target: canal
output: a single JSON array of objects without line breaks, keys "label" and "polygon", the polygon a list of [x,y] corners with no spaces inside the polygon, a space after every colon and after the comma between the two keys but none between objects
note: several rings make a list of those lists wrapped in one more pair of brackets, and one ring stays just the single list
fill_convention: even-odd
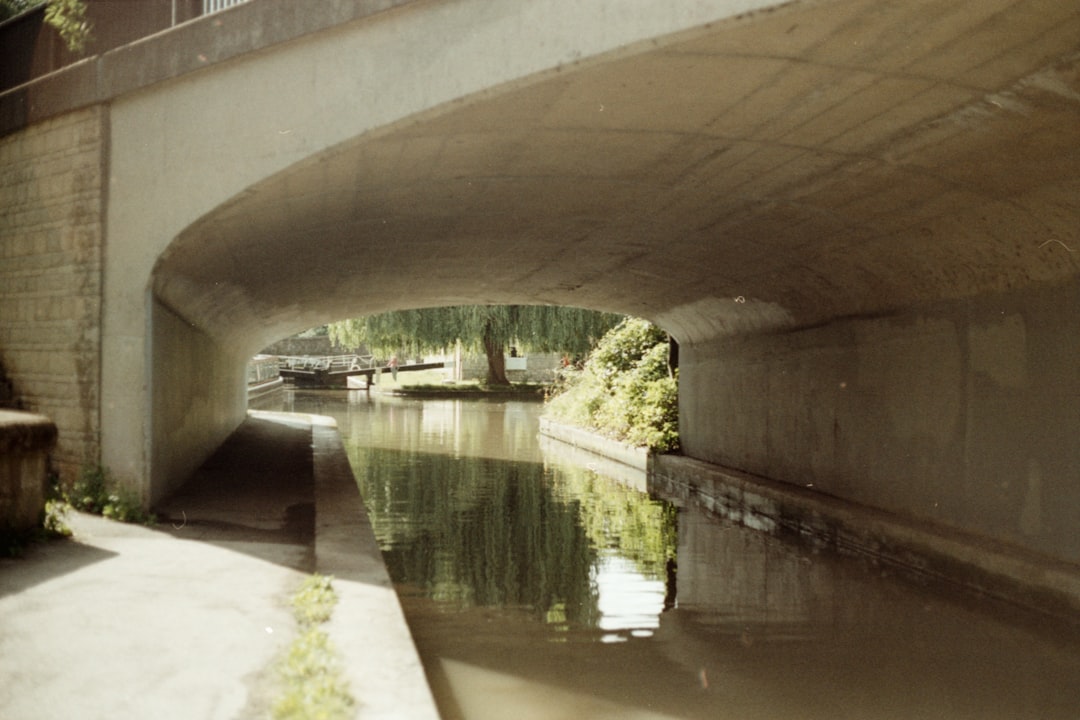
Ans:
[{"label": "canal", "polygon": [[594,462],[538,439],[538,403],[407,399],[352,392],[287,392],[284,410],[330,415],[337,420],[388,566],[444,719],[652,718],[993,719],[1080,719],[1080,647],[1074,634],[1010,611],[892,577],[881,567],[800,547],[705,515],[691,507],[676,508],[627,486],[643,478],[608,479]]}]

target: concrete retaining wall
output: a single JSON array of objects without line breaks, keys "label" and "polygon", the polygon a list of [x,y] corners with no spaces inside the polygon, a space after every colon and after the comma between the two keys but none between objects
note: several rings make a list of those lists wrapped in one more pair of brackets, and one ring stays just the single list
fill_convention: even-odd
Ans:
[{"label": "concrete retaining wall", "polygon": [[1077,400],[1080,395],[1080,326],[1076,321],[1080,287],[1064,286],[1037,291],[1008,294],[926,308],[922,313],[883,318],[855,319],[798,332],[727,339],[706,347],[681,346],[680,423],[685,454],[714,464],[789,483],[909,517],[1004,541],[1074,563],[1080,562],[1080,417]]},{"label": "concrete retaining wall", "polygon": [[0,409],[0,529],[19,531],[31,529],[39,524],[41,512],[44,508],[47,485],[48,455],[56,440],[56,427],[49,419],[42,416]]},{"label": "concrete retaining wall", "polygon": [[574,447],[583,449],[641,471],[647,470],[649,454],[648,449],[636,447],[601,436],[593,432],[574,426],[555,422],[547,418],[540,418],[540,434],[558,440]]},{"label": "concrete retaining wall", "polygon": [[1076,566],[972,534],[895,515],[813,491],[730,470],[680,456],[654,456],[649,473],[649,491],[681,503],[693,503],[714,514],[769,534],[788,537],[845,554],[865,557],[922,579],[931,579],[1073,622],[1080,616],[1080,573]]},{"label": "concrete retaining wall", "polygon": [[[154,424],[151,429],[153,454],[151,481],[145,499],[152,505],[186,481],[199,465],[219,446],[221,437],[226,436],[245,419],[247,410],[247,359],[235,350],[223,347],[158,303],[154,303],[153,344],[152,351],[156,362],[169,366],[169,373],[153,377]],[[105,463],[112,471],[121,470],[120,477],[129,477],[137,474],[137,468],[124,466],[124,457],[105,454]],[[135,392],[142,384],[136,375],[130,391]]]},{"label": "concrete retaining wall", "polygon": [[635,490],[647,492],[647,472],[650,456],[646,449],[634,447],[593,433],[575,426],[558,423],[546,418],[540,418],[540,446],[545,458],[545,463],[567,463],[577,466],[583,466]]}]

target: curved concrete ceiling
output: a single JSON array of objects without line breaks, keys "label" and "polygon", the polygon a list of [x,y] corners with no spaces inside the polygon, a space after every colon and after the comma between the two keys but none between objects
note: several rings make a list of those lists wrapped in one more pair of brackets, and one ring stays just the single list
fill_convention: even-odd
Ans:
[{"label": "curved concrete ceiling", "polygon": [[1069,3],[850,0],[793,5],[561,69],[354,140],[260,182],[187,229],[160,259],[154,287],[162,301],[213,335],[258,347],[320,322],[397,308],[469,303],[545,303],[574,305],[639,315],[660,323],[682,342],[701,342],[734,333],[792,328],[1032,285],[1075,281],[1080,265],[1080,6]]}]

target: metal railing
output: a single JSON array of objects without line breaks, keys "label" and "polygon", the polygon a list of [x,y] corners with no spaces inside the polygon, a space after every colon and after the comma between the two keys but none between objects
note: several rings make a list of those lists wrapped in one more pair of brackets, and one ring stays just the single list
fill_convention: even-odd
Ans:
[{"label": "metal railing", "polygon": [[[101,54],[205,15],[214,14],[250,1],[248,0],[134,0],[126,2],[91,0],[85,3],[87,22],[96,28],[83,52],[70,51],[56,32],[46,31],[45,3],[35,1],[32,7],[0,22],[0,92],[19,86],[89,57]],[[293,0],[297,3],[312,2],[316,0]]]},{"label": "metal railing", "polygon": [[304,356],[279,356],[277,360],[279,369],[306,371],[343,372],[357,370],[371,369],[377,367],[374,355],[341,355],[320,357]]},{"label": "metal railing", "polygon": [[246,2],[249,0],[203,0],[203,15],[217,12]]},{"label": "metal railing", "polygon": [[279,376],[279,367],[277,358],[270,356],[256,356],[249,361],[247,369],[248,383],[250,385],[258,384]]}]

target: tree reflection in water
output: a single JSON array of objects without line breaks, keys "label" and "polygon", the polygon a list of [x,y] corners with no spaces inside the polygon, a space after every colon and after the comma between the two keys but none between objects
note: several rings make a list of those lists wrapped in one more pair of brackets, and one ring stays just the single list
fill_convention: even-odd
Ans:
[{"label": "tree reflection in water", "polygon": [[671,507],[582,470],[577,472],[555,471],[540,464],[379,448],[356,448],[354,459],[358,479],[394,583],[412,588],[442,602],[464,606],[524,608],[543,621],[592,628],[600,626],[598,573],[612,553],[629,561],[644,579],[664,583],[676,548],[674,511]]}]

